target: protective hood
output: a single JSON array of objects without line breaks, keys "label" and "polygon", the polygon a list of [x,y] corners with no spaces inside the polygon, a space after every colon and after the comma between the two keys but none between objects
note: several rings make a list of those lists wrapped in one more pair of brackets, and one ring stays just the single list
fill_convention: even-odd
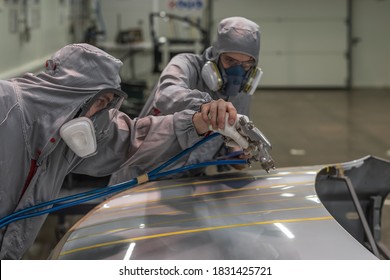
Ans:
[{"label": "protective hood", "polygon": [[231,18],[226,18],[221,21],[218,26],[216,42],[206,50],[206,60],[217,61],[221,53],[232,52],[238,52],[253,57],[258,64],[260,48],[260,30],[257,24],[243,17],[229,17]]},{"label": "protective hood", "polygon": [[43,158],[55,148],[60,139],[59,132],[61,126],[66,122],[74,118],[84,108],[102,92],[111,91],[116,95],[126,96],[120,89],[120,79],[119,72],[122,62],[101,50],[88,44],[72,44],[64,47],[55,53],[46,63],[46,69],[37,75],[29,73],[20,78],[11,80],[18,95],[25,125],[25,133],[26,143],[33,159]]}]

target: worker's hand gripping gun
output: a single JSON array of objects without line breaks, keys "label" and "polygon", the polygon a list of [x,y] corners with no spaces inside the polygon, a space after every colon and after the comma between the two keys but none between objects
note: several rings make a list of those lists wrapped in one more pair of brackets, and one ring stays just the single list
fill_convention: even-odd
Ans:
[{"label": "worker's hand gripping gun", "polygon": [[259,161],[263,169],[268,172],[272,169],[275,169],[274,162],[268,151],[272,148],[271,144],[264,135],[258,128],[254,126],[253,122],[249,120],[247,116],[238,114],[235,124],[231,126],[228,123],[228,116],[226,117],[225,128],[216,130],[224,137],[225,145],[232,147],[241,147],[246,155],[250,155],[249,162],[250,163],[253,161]]}]

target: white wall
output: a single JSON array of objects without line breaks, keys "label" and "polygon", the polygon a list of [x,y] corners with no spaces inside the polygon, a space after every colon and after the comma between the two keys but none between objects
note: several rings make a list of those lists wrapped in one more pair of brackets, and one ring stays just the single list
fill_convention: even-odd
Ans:
[{"label": "white wall", "polygon": [[[13,77],[21,74],[27,71],[33,71],[43,65],[46,58],[50,56],[56,50],[70,42],[69,0],[29,0],[25,2],[21,0],[17,1],[8,1],[0,0],[0,58],[0,78],[3,79]],[[26,25],[24,21],[27,17],[27,24],[30,28],[29,38],[26,37]],[[27,3],[26,7],[23,3]],[[25,12],[27,6],[27,13]]]},{"label": "white wall", "polygon": [[354,18],[354,30],[353,35],[358,41],[353,49],[354,64],[353,67],[353,84],[358,87],[390,87],[390,0],[355,0],[355,8],[353,12]]},{"label": "white wall", "polygon": [[[213,19],[209,27],[213,35],[220,19],[227,16],[245,16],[257,22],[262,27],[262,45],[260,62],[265,74],[262,81],[264,86],[341,86],[346,84],[347,62],[345,55],[347,39],[345,19],[347,12],[345,0],[213,0]],[[69,30],[71,22],[70,7],[71,0],[26,0],[32,11],[39,10],[40,24],[31,30],[31,38],[28,42],[20,38],[23,30],[21,23],[17,32],[10,32],[10,19],[11,10],[18,10],[19,20],[23,19],[23,0],[0,0],[0,79],[18,75],[40,65],[45,57],[72,40]],[[390,0],[353,0],[354,36],[360,40],[353,48],[353,87],[390,87]],[[149,12],[165,11],[188,16],[205,18],[205,10],[187,9],[182,5],[197,3],[197,0],[100,0],[101,6],[107,32],[106,40],[113,41],[119,29],[139,27],[143,30],[145,40],[150,41]],[[152,54],[150,50],[136,55],[135,61],[138,79],[151,75],[152,63]],[[72,0],[77,2],[86,0]]]},{"label": "white wall", "polygon": [[[347,61],[345,56],[347,47],[347,28],[345,21],[347,14],[347,0],[261,0],[214,0],[214,26],[222,17],[240,15],[253,19],[262,27],[262,45],[260,63],[265,73],[262,80],[262,86],[342,86],[346,84],[347,74]],[[353,46],[352,87],[367,87],[390,88],[390,0],[353,0],[353,35],[359,41]]]},{"label": "white wall", "polygon": [[264,72],[262,86],[294,87],[311,86],[319,87],[323,86],[338,87],[346,86],[347,74],[347,61],[345,56],[347,45],[347,31],[345,22],[346,16],[346,0],[243,0],[239,1],[231,0],[214,0],[214,15],[215,23],[225,17],[238,15],[247,17],[259,24],[262,31],[260,58],[260,65]]}]

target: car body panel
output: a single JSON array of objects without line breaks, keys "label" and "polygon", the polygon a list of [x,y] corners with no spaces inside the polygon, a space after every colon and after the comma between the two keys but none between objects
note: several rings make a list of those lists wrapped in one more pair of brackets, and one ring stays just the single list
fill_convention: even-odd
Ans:
[{"label": "car body panel", "polygon": [[[53,251],[52,259],[136,259],[140,260],[155,259],[269,259],[378,259],[340,225],[328,211],[317,195],[315,184],[317,174],[328,166],[318,165],[316,166],[281,168],[268,174],[262,170],[257,170],[193,178],[174,179],[149,182],[122,192],[104,201],[74,225]],[[347,166],[362,165],[358,161],[343,164]]]}]

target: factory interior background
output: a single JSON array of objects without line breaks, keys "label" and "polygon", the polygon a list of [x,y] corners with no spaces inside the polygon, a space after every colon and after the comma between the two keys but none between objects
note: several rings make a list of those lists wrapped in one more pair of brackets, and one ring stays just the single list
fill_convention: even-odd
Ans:
[{"label": "factory interior background", "polygon": [[[370,155],[390,160],[390,39],[390,0],[177,0],[0,0],[0,79],[12,78],[27,72],[39,72],[43,67],[43,62],[64,45],[75,42],[86,42],[96,45],[122,60],[124,64],[121,74],[124,85],[131,94],[123,109],[135,118],[157,80],[159,74],[172,55],[182,52],[201,52],[215,40],[216,26],[221,19],[231,16],[244,16],[260,25],[261,37],[260,66],[264,73],[260,84],[255,92],[251,109],[251,119],[269,139],[273,145],[272,154],[277,167],[298,166],[346,162]],[[46,258],[62,233],[81,217],[77,213],[62,216],[51,214],[35,244],[26,255],[25,259],[42,259]],[[382,239],[390,248],[390,198],[385,201],[382,218],[383,234]],[[100,179],[83,181],[78,178],[83,184],[104,185],[106,181]],[[76,178],[69,177],[67,184],[71,185]]]}]

